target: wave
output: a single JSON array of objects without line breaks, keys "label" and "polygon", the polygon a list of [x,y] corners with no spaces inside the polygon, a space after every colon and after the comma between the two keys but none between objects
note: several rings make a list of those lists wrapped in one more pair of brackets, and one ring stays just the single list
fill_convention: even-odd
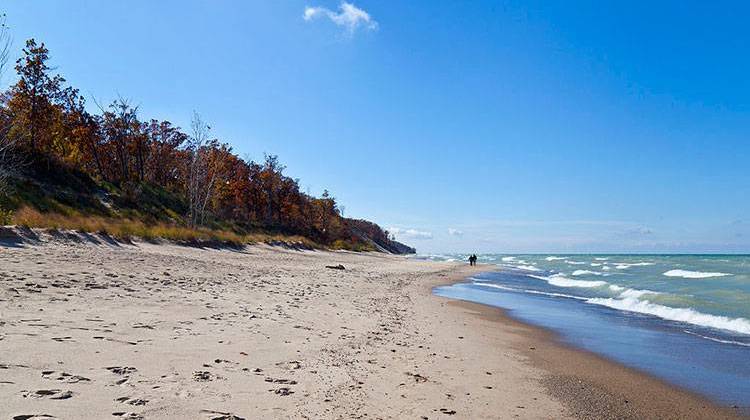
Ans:
[{"label": "wave", "polygon": [[602,261],[606,261],[610,258],[606,257],[598,257],[596,258],[595,259],[595,260]]},{"label": "wave", "polygon": [[521,292],[525,293],[542,295],[556,297],[560,297],[573,299],[580,300],[584,301],[588,299],[584,297],[552,292],[547,292],[529,289],[519,289],[500,285],[491,283],[479,282],[475,282],[472,284],[480,286],[493,288],[510,291],[517,292]]},{"label": "wave", "polygon": [[510,262],[515,260],[517,258],[513,256],[505,256],[507,257],[503,257],[500,259],[504,262]]},{"label": "wave", "polygon": [[708,336],[706,336],[687,330],[683,330],[683,332],[702,338],[716,342],[727,344],[732,344],[746,347],[750,347],[750,343],[741,342],[732,340],[726,340]]},{"label": "wave", "polygon": [[580,270],[575,270],[572,274],[573,276],[590,275],[595,275],[600,276],[607,275],[606,273],[596,272],[598,271]]},{"label": "wave", "polygon": [[671,277],[679,277],[691,279],[698,279],[716,277],[731,276],[732,274],[717,272],[704,272],[684,270],[677,269],[673,269],[663,273],[664,276]]},{"label": "wave", "polygon": [[618,285],[610,284],[609,289],[616,293],[618,293],[618,297],[623,298],[639,298],[645,295],[654,295],[661,294],[663,293],[645,289],[632,289],[623,287]]},{"label": "wave", "polygon": [[569,260],[564,261],[568,264],[573,265],[581,265],[586,264],[586,262],[582,262]]},{"label": "wave", "polygon": [[662,294],[659,292],[653,291],[645,289],[626,289],[620,293],[619,298],[634,298],[638,299],[645,295],[653,295]]},{"label": "wave", "polygon": [[655,316],[663,319],[730,331],[750,335],[750,320],[743,318],[732,318],[721,316],[702,313],[690,308],[675,308],[652,303],[646,300],[639,300],[633,297],[626,297],[622,299],[604,298],[592,298],[585,301],[589,303],[604,306],[624,311],[639,313]]},{"label": "wave", "polygon": [[519,261],[512,261],[517,264],[499,264],[500,267],[508,268],[514,270],[528,271],[533,272],[538,272],[543,271],[535,266],[529,264],[525,261],[521,260]]},{"label": "wave", "polygon": [[543,280],[552,285],[560,287],[573,287],[588,288],[604,286],[608,283],[604,281],[595,281],[579,280],[569,279],[560,274],[555,274],[550,276],[539,276],[531,275],[531,277],[538,279]]},{"label": "wave", "polygon": [[647,266],[654,265],[654,263],[648,262],[640,262],[636,263],[612,263],[616,265],[615,268],[620,269],[627,269],[631,267],[638,266]]},{"label": "wave", "polygon": [[547,257],[544,259],[547,261],[549,261],[563,260],[566,258],[561,257],[551,256]]},{"label": "wave", "polygon": [[514,266],[511,267],[513,267],[521,270],[537,272],[542,271],[542,270],[532,265],[518,265]]}]

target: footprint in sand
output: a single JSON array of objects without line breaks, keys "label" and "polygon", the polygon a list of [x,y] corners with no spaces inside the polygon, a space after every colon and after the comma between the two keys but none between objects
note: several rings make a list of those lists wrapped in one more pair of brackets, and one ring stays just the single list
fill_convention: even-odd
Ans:
[{"label": "footprint in sand", "polygon": [[201,410],[201,413],[211,415],[210,420],[245,420],[245,418],[237,416],[231,413],[217,411],[211,410]]},{"label": "footprint in sand", "polygon": [[132,412],[113,412],[112,414],[113,416],[131,420],[142,420],[145,418],[140,414]]},{"label": "footprint in sand", "polygon": [[71,391],[63,391],[59,389],[41,389],[43,390],[29,391],[23,391],[23,397],[25,398],[29,397],[36,398],[43,398],[55,400],[61,400],[68,399],[74,396],[74,393]]},{"label": "footprint in sand", "polygon": [[115,374],[120,375],[126,375],[137,371],[137,369],[133,367],[129,367],[125,366],[123,367],[117,366],[113,366],[104,368]]},{"label": "footprint in sand", "polygon": [[121,403],[126,403],[135,406],[142,406],[147,404],[148,400],[143,399],[139,398],[121,397],[118,398],[114,400]]},{"label": "footprint in sand", "polygon": [[42,371],[42,377],[46,379],[52,379],[69,384],[83,382],[90,382],[90,379],[82,376],[77,375],[73,375],[65,372],[61,372],[57,375],[54,375],[56,371]]},{"label": "footprint in sand", "polygon": [[195,371],[193,374],[193,378],[195,381],[202,382],[212,381],[216,379],[220,379],[220,377],[211,373],[212,372],[204,371]]}]

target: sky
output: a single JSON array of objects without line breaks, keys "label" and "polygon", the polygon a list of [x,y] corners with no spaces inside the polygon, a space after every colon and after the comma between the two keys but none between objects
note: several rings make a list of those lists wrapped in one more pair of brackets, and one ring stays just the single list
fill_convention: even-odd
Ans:
[{"label": "sky", "polygon": [[[750,252],[750,27],[746,24],[750,3],[742,2],[455,1],[274,1],[85,1],[5,0],[0,4],[12,33],[16,58],[27,37],[46,42],[57,71],[89,98],[105,104],[120,95],[139,105],[142,118],[166,119],[186,128],[195,109],[211,124],[215,137],[232,144],[239,155],[261,160],[264,153],[278,154],[291,176],[300,178],[303,188],[317,195],[328,188],[350,217],[371,219],[423,253],[464,252],[524,253],[529,252]],[[6,74],[2,84],[13,83],[13,74]]]}]

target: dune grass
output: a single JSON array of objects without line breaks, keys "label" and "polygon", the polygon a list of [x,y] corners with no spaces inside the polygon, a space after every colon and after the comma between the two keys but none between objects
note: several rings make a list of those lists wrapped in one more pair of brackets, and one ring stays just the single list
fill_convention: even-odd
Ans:
[{"label": "dune grass", "polygon": [[124,218],[117,218],[76,214],[64,214],[48,212],[43,213],[30,207],[23,207],[12,214],[12,223],[16,225],[33,228],[63,229],[91,233],[103,233],[120,240],[140,239],[150,241],[161,239],[184,243],[200,243],[217,242],[228,245],[239,246],[246,244],[261,243],[279,243],[301,245],[305,247],[317,249],[323,247],[305,237],[265,233],[261,232],[245,234],[239,234],[231,231],[201,228],[194,228],[161,222],[147,224],[141,221]]}]

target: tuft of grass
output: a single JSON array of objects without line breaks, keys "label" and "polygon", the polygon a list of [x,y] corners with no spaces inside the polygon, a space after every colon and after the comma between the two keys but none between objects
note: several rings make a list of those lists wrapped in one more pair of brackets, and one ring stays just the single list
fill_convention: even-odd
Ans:
[{"label": "tuft of grass", "polygon": [[13,224],[12,223],[13,217],[13,211],[11,210],[4,210],[1,206],[0,208],[0,226]]},{"label": "tuft of grass", "polygon": [[364,252],[375,251],[376,249],[370,244],[359,241],[352,241],[336,240],[331,244],[330,248],[337,250],[345,250],[359,252]]}]

